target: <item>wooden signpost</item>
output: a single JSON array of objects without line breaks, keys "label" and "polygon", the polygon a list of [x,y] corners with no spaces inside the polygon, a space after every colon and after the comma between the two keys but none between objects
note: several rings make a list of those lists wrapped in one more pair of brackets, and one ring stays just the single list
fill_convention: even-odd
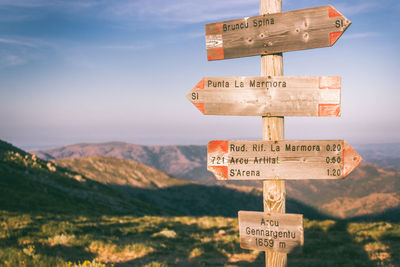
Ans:
[{"label": "wooden signpost", "polygon": [[283,140],[281,141],[211,141],[208,145],[208,157],[207,162],[208,170],[214,174],[218,180],[254,180],[277,179],[339,179],[344,178],[361,162],[361,158],[344,140],[314,141],[295,141]]},{"label": "wooden signpost", "polygon": [[285,214],[285,179],[338,179],[346,177],[361,161],[361,157],[343,140],[313,141],[292,141],[284,140],[284,116],[340,116],[340,76],[304,77],[283,77],[283,65],[282,52],[332,46],[352,22],[330,5],[291,11],[282,12],[282,0],[260,0],[260,16],[206,24],[206,44],[208,60],[216,60],[261,55],[261,77],[204,77],[186,97],[205,115],[216,115],[262,116],[263,141],[211,141],[208,145],[208,168],[219,180],[263,180],[263,196],[264,212],[239,211],[239,230],[241,247],[246,249],[265,250],[266,266],[287,266],[287,253],[297,246],[302,246],[304,242],[303,223],[302,215],[292,214]]},{"label": "wooden signpost", "polygon": [[340,77],[336,76],[308,77],[295,77],[284,76],[280,77],[205,77],[197,84],[186,97],[205,115],[230,115],[253,116],[340,116],[340,103],[341,81]]},{"label": "wooden signpost", "polygon": [[240,242],[241,248],[247,249],[262,250],[262,251],[271,250],[287,253],[294,249],[295,247],[302,246],[304,243],[303,216],[298,214],[291,214],[269,213],[245,211],[239,211],[238,215],[239,225]]},{"label": "wooden signpost", "polygon": [[277,53],[332,46],[352,22],[331,6],[323,6],[278,13],[264,15],[214,23],[206,25],[206,44],[208,60],[216,60]]}]

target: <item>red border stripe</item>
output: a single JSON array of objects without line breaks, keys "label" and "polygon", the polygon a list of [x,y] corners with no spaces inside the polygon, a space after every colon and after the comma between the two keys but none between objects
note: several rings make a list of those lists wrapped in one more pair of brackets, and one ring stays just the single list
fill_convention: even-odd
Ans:
[{"label": "red border stripe", "polygon": [[207,49],[207,56],[208,60],[219,60],[224,59],[224,51],[223,47],[219,47],[217,48],[213,48]]},{"label": "red border stripe", "polygon": [[215,172],[214,173],[215,175],[218,180],[228,180],[228,167],[226,166],[210,166],[208,167],[209,171]]},{"label": "red border stripe", "polygon": [[208,24],[206,26],[206,35],[215,35],[222,34],[222,23],[218,22],[220,23],[216,23]]},{"label": "red border stripe", "polygon": [[196,84],[196,86],[192,89],[204,89],[205,85],[205,78],[202,78],[198,84]]},{"label": "red border stripe", "polygon": [[336,9],[331,6],[329,6],[329,16],[330,18],[335,17],[342,16]]},{"label": "red border stripe", "polygon": [[340,104],[319,104],[318,107],[318,116],[323,117],[339,117],[340,115]]},{"label": "red border stripe", "polygon": [[319,80],[319,88],[322,89],[341,89],[341,77],[339,76],[328,76],[324,77],[320,77]]},{"label": "red border stripe", "polygon": [[203,103],[193,103],[204,115],[205,112],[205,104]]},{"label": "red border stripe", "polygon": [[208,145],[208,153],[218,152],[221,151],[225,153],[228,153],[229,141],[222,141],[219,140],[215,141],[210,141]]},{"label": "red border stripe", "polygon": [[344,32],[339,31],[341,32],[331,32],[330,35],[330,46],[332,46],[339,38],[342,34]]}]

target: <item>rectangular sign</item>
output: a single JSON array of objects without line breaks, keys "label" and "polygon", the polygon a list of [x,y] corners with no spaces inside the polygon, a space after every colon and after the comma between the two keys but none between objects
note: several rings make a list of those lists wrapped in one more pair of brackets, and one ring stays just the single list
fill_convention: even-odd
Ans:
[{"label": "rectangular sign", "polygon": [[340,116],[341,79],[337,76],[306,76],[302,77],[282,76],[278,76],[270,77],[205,77],[190,91],[187,97],[204,115],[226,115],[249,116],[316,116]]},{"label": "rectangular sign", "polygon": [[277,53],[291,51],[332,46],[342,34],[349,26],[351,22],[334,8],[331,5],[323,6],[265,15],[207,24],[205,28],[206,36],[206,44],[208,60],[216,60]]},{"label": "rectangular sign", "polygon": [[207,165],[207,169],[215,175],[218,180],[255,180],[278,179],[338,179],[346,177],[363,159],[343,140],[292,141],[288,140],[280,141],[212,141],[208,143]]},{"label": "rectangular sign", "polygon": [[287,253],[299,246],[303,246],[304,240],[303,215],[297,214],[266,213],[262,212],[239,211],[238,215],[239,221],[240,246],[244,249],[259,250],[264,251],[269,250]]}]

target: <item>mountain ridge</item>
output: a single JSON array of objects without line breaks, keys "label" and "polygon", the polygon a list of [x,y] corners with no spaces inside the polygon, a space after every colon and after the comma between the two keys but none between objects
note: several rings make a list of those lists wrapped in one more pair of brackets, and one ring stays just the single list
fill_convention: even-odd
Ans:
[{"label": "mountain ridge", "polygon": [[41,151],[32,151],[30,152],[45,160],[53,160],[63,158],[78,158],[90,156],[102,156],[133,160],[155,168],[177,178],[182,178],[188,180],[194,180],[199,177],[210,177],[212,174],[202,168],[206,163],[206,156],[207,154],[206,147],[193,145],[187,146],[145,146],[120,142],[108,142],[99,144],[93,143],[84,143],[47,150]]},{"label": "mountain ridge", "polygon": [[[396,202],[392,198],[400,198],[395,192],[400,191],[400,169],[393,167],[382,168],[375,163],[362,163],[345,180],[288,180],[286,184],[287,195],[306,204],[335,216],[342,217],[346,213],[349,217],[358,216],[366,216],[376,212],[384,212],[389,209],[396,210]],[[218,182],[206,168],[206,146],[143,146],[121,142],[105,143],[79,144],[58,149],[35,152],[38,156],[45,156],[47,152],[51,157],[56,158],[68,156],[77,158],[89,155],[96,154],[136,160],[179,178],[211,185],[223,185],[260,187],[260,183],[249,181],[238,181]],[[364,209],[357,199],[362,199],[369,203],[375,199],[380,203],[380,208]],[[380,151],[385,150],[387,145],[377,145],[372,148],[364,147],[364,151],[375,151],[374,155],[366,156],[371,158],[375,155],[382,155]],[[348,208],[336,204],[340,199],[347,200]],[[390,155],[395,157],[397,148],[390,145]],[[381,194],[377,199],[375,194]],[[372,204],[367,204],[372,207]]]},{"label": "mountain ridge", "polygon": [[[0,210],[8,211],[69,213],[76,215],[83,213],[112,214],[119,213],[138,216],[149,215],[186,216],[213,216],[236,217],[239,210],[262,210],[262,197],[260,191],[249,191],[219,186],[202,185],[188,181],[182,181],[143,164],[126,160],[104,157],[95,157],[61,160],[61,164],[39,159],[35,156],[18,149],[7,143],[0,141]],[[304,213],[305,218],[316,219],[331,218],[319,212],[315,209],[294,200],[288,199],[287,203],[288,211]],[[151,179],[144,179],[148,172],[153,173]]]}]

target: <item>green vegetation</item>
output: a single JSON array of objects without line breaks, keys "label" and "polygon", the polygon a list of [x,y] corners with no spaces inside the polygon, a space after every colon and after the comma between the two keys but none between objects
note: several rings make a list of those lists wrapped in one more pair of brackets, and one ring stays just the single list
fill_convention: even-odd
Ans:
[{"label": "green vegetation", "polygon": [[[263,266],[264,254],[259,252],[241,249],[239,244],[237,220],[232,218],[214,217],[197,217],[113,216],[109,215],[99,216],[83,216],[43,214],[25,214],[2,211],[0,215],[0,261],[6,266],[105,266],[174,266]],[[305,246],[288,255],[288,266],[400,266],[400,224],[382,222],[368,223],[349,223],[333,221],[313,221],[305,220]]]},{"label": "green vegetation", "polygon": [[163,188],[165,187],[189,184],[190,182],[174,178],[161,171],[135,161],[99,156],[91,156],[91,157],[76,159],[60,159],[56,161],[57,165],[67,168],[84,175],[88,178],[105,184],[136,187],[147,188]]},{"label": "green vegetation", "polygon": [[33,155],[31,155],[0,140],[0,210],[14,211],[45,212],[49,212],[66,214],[96,214],[100,213],[111,214],[126,212],[137,215],[150,214],[166,214],[166,212],[155,206],[149,204],[138,199],[133,196],[127,197],[117,190],[87,178],[83,175],[55,165],[54,163],[42,160]]},{"label": "green vegetation", "polygon": [[[255,210],[260,201],[255,195],[221,187],[209,187],[192,184],[153,189],[132,188],[124,193],[122,188],[108,186],[88,178],[95,172],[81,173],[58,166],[51,162],[43,161],[8,144],[0,141],[0,266],[68,266],[72,267],[139,266],[264,266],[264,254],[260,252],[240,249],[237,219],[218,216],[224,214],[223,209],[227,210],[227,214],[234,214],[235,208],[245,204],[243,210]],[[329,220],[305,220],[305,245],[288,255],[289,266],[400,266],[400,223],[376,222],[363,223]],[[100,158],[101,167],[106,165],[110,162],[105,158]],[[295,206],[301,212],[305,208],[299,204]],[[171,216],[185,214],[191,211],[191,216]],[[306,210],[306,213],[314,214],[314,210]],[[217,216],[202,216],[207,213]],[[166,177],[165,181],[173,181]]]}]

